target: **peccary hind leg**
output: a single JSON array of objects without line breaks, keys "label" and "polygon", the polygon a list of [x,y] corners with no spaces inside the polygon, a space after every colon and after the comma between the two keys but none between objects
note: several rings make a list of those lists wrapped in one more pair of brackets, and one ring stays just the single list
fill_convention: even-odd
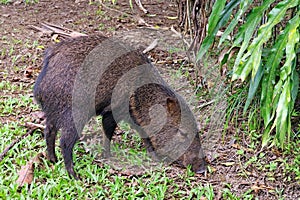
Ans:
[{"label": "peccary hind leg", "polygon": [[111,156],[110,151],[110,143],[116,127],[117,125],[113,117],[113,115],[111,111],[108,111],[104,113],[102,119],[102,123],[104,131],[103,144],[103,150],[102,157],[104,158],[108,158]]},{"label": "peccary hind leg", "polygon": [[74,177],[75,179],[79,179],[78,178],[74,171],[73,156],[73,148],[76,142],[79,138],[77,131],[75,127],[76,126],[70,126],[62,128],[62,131],[60,140],[60,144],[64,160],[65,166],[67,170],[69,175]]},{"label": "peccary hind leg", "polygon": [[47,121],[46,123],[46,127],[44,131],[45,138],[47,146],[47,150],[48,158],[50,161],[54,163],[57,162],[57,158],[55,154],[55,142],[57,131],[56,127],[51,123]]}]

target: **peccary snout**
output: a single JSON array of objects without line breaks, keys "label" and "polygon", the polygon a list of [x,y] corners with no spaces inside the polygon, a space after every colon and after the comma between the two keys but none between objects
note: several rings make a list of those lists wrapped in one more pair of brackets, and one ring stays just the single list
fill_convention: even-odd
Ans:
[{"label": "peccary snout", "polygon": [[198,147],[200,141],[198,137],[198,135],[196,135],[194,140],[187,151],[185,152],[189,152],[189,153],[182,155],[177,161],[178,164],[182,163],[182,165],[186,167],[190,165],[191,165],[192,168],[190,169],[195,172],[201,174],[205,172],[206,172],[207,164],[205,158],[205,156],[201,148]]},{"label": "peccary snout", "polygon": [[157,70],[143,54],[122,43],[100,35],[80,37],[63,41],[46,50],[42,70],[38,77],[34,86],[34,97],[41,106],[46,118],[45,138],[47,146],[48,159],[53,162],[58,161],[55,152],[55,140],[57,131],[61,130],[60,144],[66,168],[70,176],[77,177],[73,167],[73,148],[86,123],[95,115],[102,115],[102,123],[104,131],[103,148],[102,157],[110,157],[110,142],[118,122],[123,121],[127,122],[138,131],[150,155],[159,159],[171,162],[175,161],[184,166],[192,165],[192,171],[201,172],[205,169],[206,164],[201,146],[195,119],[186,102],[169,87],[160,76]]}]

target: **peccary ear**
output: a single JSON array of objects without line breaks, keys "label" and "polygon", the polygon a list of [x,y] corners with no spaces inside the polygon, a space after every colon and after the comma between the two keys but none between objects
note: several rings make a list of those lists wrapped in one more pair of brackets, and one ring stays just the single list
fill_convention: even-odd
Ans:
[{"label": "peccary ear", "polygon": [[180,107],[178,103],[177,99],[170,97],[168,97],[167,100],[167,107],[168,113],[172,116],[178,116],[180,112]]}]

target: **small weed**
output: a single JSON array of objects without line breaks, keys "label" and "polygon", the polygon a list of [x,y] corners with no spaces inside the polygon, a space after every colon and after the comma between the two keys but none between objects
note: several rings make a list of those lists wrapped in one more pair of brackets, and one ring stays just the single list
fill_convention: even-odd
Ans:
[{"label": "small weed", "polygon": [[32,99],[31,97],[27,95],[23,95],[19,94],[17,97],[13,97],[11,96],[5,97],[0,100],[0,110],[2,111],[0,114],[0,116],[13,115],[18,115],[20,112],[19,108],[20,110],[23,106],[23,108],[32,108],[33,110],[37,110],[38,108],[38,106],[32,103]]},{"label": "small weed", "polygon": [[100,30],[101,31],[105,29],[105,25],[102,23],[101,22],[98,26],[98,30]]},{"label": "small weed", "polygon": [[12,0],[0,0],[0,4],[7,4],[12,2]]},{"label": "small weed", "polygon": [[223,199],[234,200],[240,200],[240,198],[231,192],[230,189],[226,188],[223,190],[223,191],[222,195]]},{"label": "small weed", "polygon": [[96,11],[96,15],[102,16],[101,17],[105,15],[105,12],[103,10],[99,9]]},{"label": "small weed", "polygon": [[34,4],[39,3],[39,0],[24,0],[25,4]]}]

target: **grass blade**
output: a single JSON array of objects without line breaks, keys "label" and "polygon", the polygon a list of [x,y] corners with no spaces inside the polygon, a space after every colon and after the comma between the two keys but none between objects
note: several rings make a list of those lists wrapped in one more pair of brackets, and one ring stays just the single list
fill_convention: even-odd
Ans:
[{"label": "grass blade", "polygon": [[244,113],[244,115],[247,110],[256,93],[256,92],[259,87],[263,74],[263,69],[262,64],[261,62],[257,73],[254,79],[252,80],[250,80],[250,85],[247,98],[244,108],[243,113]]}]

